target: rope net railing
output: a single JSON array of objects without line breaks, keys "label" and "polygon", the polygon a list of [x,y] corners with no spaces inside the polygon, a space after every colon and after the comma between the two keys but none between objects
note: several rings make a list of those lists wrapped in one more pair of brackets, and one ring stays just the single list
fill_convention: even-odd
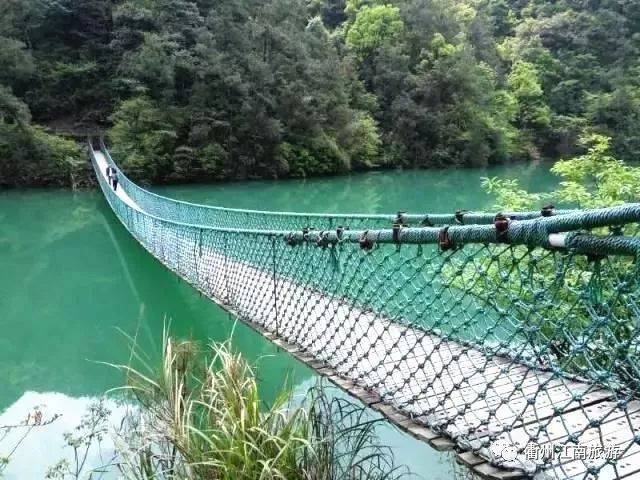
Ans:
[{"label": "rope net railing", "polygon": [[[499,219],[490,225],[346,230],[263,230],[217,227],[191,222],[195,216],[176,221],[177,209],[164,219],[161,208],[150,213],[130,182],[123,182],[117,194],[106,182],[95,156],[91,157],[106,200],[127,229],[155,257],[203,293],[226,307],[241,319],[301,349],[344,378],[378,395],[385,403],[456,442],[459,448],[472,451],[497,466],[533,473],[544,469],[560,478],[619,478],[640,469],[640,385],[640,324],[637,253],[640,247],[636,226],[640,220],[640,203],[522,221]],[[570,448],[594,448],[602,455],[562,457]],[[123,200],[124,190],[138,205]]]},{"label": "rope net railing", "polygon": [[[255,229],[280,230],[290,230],[311,227],[322,230],[334,229],[340,226],[352,228],[390,228],[395,222],[403,225],[426,226],[461,224],[492,224],[496,214],[491,213],[460,210],[450,213],[430,213],[416,214],[401,212],[390,214],[356,214],[284,212],[241,209],[195,204],[165,197],[146,190],[130,180],[114,161],[104,143],[100,141],[100,148],[109,164],[118,171],[119,180],[132,198],[147,212],[164,219],[206,226]],[[531,219],[546,215],[571,213],[571,210],[557,210],[551,205],[538,211],[506,212],[507,217],[517,219]]]}]

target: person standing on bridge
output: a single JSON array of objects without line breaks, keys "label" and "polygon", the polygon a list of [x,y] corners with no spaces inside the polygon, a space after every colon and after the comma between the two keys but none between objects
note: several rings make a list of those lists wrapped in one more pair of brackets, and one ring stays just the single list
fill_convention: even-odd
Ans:
[{"label": "person standing on bridge", "polygon": [[111,167],[111,173],[110,178],[111,182],[114,192],[117,191],[118,181],[118,177],[117,172],[115,168]]},{"label": "person standing on bridge", "polygon": [[109,165],[106,169],[106,174],[108,182],[115,192],[117,190],[117,186],[118,182],[117,172],[115,168]]}]

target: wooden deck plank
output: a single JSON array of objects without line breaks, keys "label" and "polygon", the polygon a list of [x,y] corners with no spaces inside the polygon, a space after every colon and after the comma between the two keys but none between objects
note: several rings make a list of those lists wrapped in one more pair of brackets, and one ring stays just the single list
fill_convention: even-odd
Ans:
[{"label": "wooden deck plank", "polygon": [[477,466],[487,461],[480,457],[473,452],[469,451],[465,452],[461,452],[456,455],[456,460],[461,463],[472,469]]}]

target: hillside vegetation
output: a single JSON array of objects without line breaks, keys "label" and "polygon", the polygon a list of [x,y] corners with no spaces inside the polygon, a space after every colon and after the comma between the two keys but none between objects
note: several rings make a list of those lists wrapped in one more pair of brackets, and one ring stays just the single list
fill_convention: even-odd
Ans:
[{"label": "hillside vegetation", "polygon": [[636,160],[640,147],[640,3],[635,0],[346,0],[223,0],[4,0],[0,20],[0,185],[70,184],[86,166],[77,145],[55,135],[55,131],[107,132],[115,153],[135,179],[151,182],[209,181],[215,179],[320,175],[385,166],[429,167],[479,166],[523,159],[554,158],[581,152],[577,138],[596,133],[611,136],[613,153],[622,160]]}]

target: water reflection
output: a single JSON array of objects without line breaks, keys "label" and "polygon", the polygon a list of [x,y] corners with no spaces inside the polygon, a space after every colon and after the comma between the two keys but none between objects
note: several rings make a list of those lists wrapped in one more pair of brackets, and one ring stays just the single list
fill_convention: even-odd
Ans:
[{"label": "water reflection", "polygon": [[481,178],[496,176],[517,179],[524,188],[536,191],[550,191],[558,181],[549,171],[549,165],[544,163],[511,165],[486,168],[434,170],[397,170],[359,174],[336,177],[272,181],[261,181],[175,186],[153,187],[154,192],[193,202],[239,208],[293,211],[351,213],[355,212],[372,213],[392,213],[397,211],[451,213],[458,209],[478,210],[491,209],[494,199],[481,188]]},{"label": "water reflection", "polygon": [[[175,336],[203,341],[227,339],[234,328],[234,320],[228,314],[198,293],[151,257],[123,228],[97,192],[74,193],[67,191],[13,191],[0,194],[0,214],[5,219],[0,226],[0,245],[10,245],[0,249],[0,376],[4,386],[0,389],[0,410],[12,404],[26,391],[54,391],[73,396],[97,395],[121,383],[120,373],[96,362],[123,363],[129,358],[129,345],[119,329],[130,335],[136,334],[142,349],[154,359],[159,359],[164,324],[169,320]],[[274,395],[287,376],[300,380],[311,376],[312,372],[303,367],[244,325],[235,325],[234,344],[251,362],[266,355],[274,355],[273,361],[263,362],[258,373],[263,380],[265,396]]]},{"label": "water reflection", "polygon": [[[130,412],[131,407],[112,399],[85,396],[75,397],[55,392],[39,393],[28,390],[17,401],[0,414],[0,458],[11,456],[5,470],[0,467],[0,476],[6,480],[19,480],[27,478],[45,478],[48,469],[62,461],[66,460],[74,471],[77,464],[73,449],[68,444],[64,434],[75,432],[90,408],[101,402],[110,413],[106,421],[108,432],[100,442],[92,442],[86,450],[87,454],[80,478],[88,478],[90,472],[100,470],[93,478],[111,479],[120,477],[116,464],[114,439],[121,426],[123,418]],[[421,442],[414,441],[406,434],[387,422],[380,422],[376,430],[382,444],[390,447],[393,451],[398,465],[405,465],[412,474],[406,479],[457,480],[473,478],[455,462],[453,454],[437,452]],[[315,385],[315,380],[306,380],[295,387],[294,396],[301,402],[309,388]],[[331,387],[327,392],[332,396],[353,399],[340,390]],[[366,420],[381,418],[378,413],[368,409]],[[36,411],[40,411],[42,425],[34,426],[34,415]],[[31,427],[19,426],[6,433],[5,426],[24,424],[26,419]],[[80,447],[80,464],[86,448]]]},{"label": "water reflection", "polygon": [[[389,422],[384,421],[377,424],[376,431],[381,445],[388,446],[393,452],[396,465],[406,467],[410,473],[406,478],[410,480],[473,480],[477,478],[455,461],[455,455],[451,452],[439,452],[422,442],[418,441]],[[328,386],[326,393],[331,397],[344,398],[363,406],[361,402],[343,391],[333,386],[327,381],[323,381],[323,385]],[[294,396],[302,402],[309,389],[316,385],[316,380],[308,380],[295,387]],[[365,421],[382,419],[382,415],[367,407]]]},{"label": "water reflection", "polygon": [[[61,393],[40,393],[28,391],[0,415],[0,427],[20,424],[29,418],[29,425],[34,425],[34,411],[41,411],[42,421],[45,425],[28,427],[22,426],[11,429],[6,435],[0,429],[0,458],[11,455],[4,471],[0,468],[0,475],[4,480],[44,479],[48,468],[63,460],[67,460],[71,466],[75,465],[74,451],[65,440],[65,433],[72,432],[81,422],[83,416],[98,399],[91,397],[71,397]],[[114,452],[114,445],[112,436],[106,434],[100,444],[94,442],[88,447],[84,472],[109,464]],[[127,407],[107,399],[104,406],[110,411],[109,424],[113,428],[117,428],[127,411]],[[118,478],[117,471],[113,468],[107,468],[104,474],[94,476],[104,479]],[[83,457],[85,450],[79,449]]]}]

